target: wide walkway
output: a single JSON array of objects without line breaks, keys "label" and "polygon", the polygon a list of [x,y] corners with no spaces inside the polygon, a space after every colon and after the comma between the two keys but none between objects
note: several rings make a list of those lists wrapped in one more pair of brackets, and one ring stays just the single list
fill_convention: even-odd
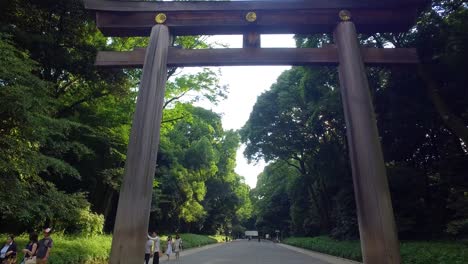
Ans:
[{"label": "wide walkway", "polygon": [[316,257],[312,254],[302,253],[283,246],[266,241],[259,242],[255,240],[238,240],[233,242],[214,246],[210,246],[206,249],[200,249],[188,250],[182,253],[179,261],[175,261],[175,257],[171,257],[171,261],[166,261],[167,257],[165,256],[161,258],[161,263],[200,264],[281,264],[315,264],[348,263],[339,261],[328,261],[320,256]]}]

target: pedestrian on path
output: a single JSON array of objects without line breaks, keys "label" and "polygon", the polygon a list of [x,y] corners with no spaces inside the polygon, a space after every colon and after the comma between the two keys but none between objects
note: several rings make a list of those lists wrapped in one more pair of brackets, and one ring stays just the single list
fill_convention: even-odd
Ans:
[{"label": "pedestrian on path", "polygon": [[47,228],[45,229],[44,230],[44,238],[39,241],[38,244],[38,248],[36,254],[36,260],[37,264],[46,264],[48,261],[50,254],[51,249],[53,246],[53,241],[51,237],[50,237],[52,230],[51,228]]},{"label": "pedestrian on path", "polygon": [[144,261],[145,259],[145,264],[149,264],[150,257],[153,257],[153,252],[154,242],[151,236],[148,233],[147,241],[145,247],[145,254]]},{"label": "pedestrian on path", "polygon": [[182,240],[178,234],[177,233],[176,238],[174,244],[174,250],[176,258],[176,260],[179,260],[180,254],[181,249],[182,251]]},{"label": "pedestrian on path", "polygon": [[159,259],[161,256],[160,243],[160,239],[156,231],[153,231],[151,236],[148,236],[148,239],[150,239],[154,242],[153,247],[152,253],[151,254],[153,257],[153,264],[159,264]]},{"label": "pedestrian on path", "polygon": [[170,235],[167,240],[167,245],[166,254],[168,258],[168,260],[170,260],[170,256],[172,253],[173,243],[172,238]]}]

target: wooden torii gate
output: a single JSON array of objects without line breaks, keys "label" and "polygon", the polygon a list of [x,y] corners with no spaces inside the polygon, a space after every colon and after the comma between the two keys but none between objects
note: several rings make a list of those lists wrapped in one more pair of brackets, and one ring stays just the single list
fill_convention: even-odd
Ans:
[{"label": "wooden torii gate", "polygon": [[[419,63],[415,49],[373,49],[360,47],[356,33],[395,32],[407,31],[414,23],[420,9],[428,4],[429,0],[355,0],[334,0],[234,1],[133,2],[96,0],[85,0],[85,7],[95,12],[97,26],[107,36],[151,36],[148,48],[125,52],[99,52],[95,63],[100,66],[125,67],[143,67],[143,71],[131,133],[123,182],[121,189],[113,237],[110,263],[123,263],[128,264],[141,263],[149,220],[152,186],[155,170],[167,70],[167,66],[278,65],[338,65],[356,200],[363,259],[365,264],[400,264],[399,245],[383,157],[377,129],[375,116],[364,65],[411,64]],[[260,48],[260,34],[290,33],[295,34],[329,33],[334,33],[335,45],[317,49],[308,48],[298,49],[283,48],[279,49]],[[217,34],[243,34],[245,46],[241,49],[221,49],[187,50],[170,47],[170,37],[184,35],[212,35]]]}]

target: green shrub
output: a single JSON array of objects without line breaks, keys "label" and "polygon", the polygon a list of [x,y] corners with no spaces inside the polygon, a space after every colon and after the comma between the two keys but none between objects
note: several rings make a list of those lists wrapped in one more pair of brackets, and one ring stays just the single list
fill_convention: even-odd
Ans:
[{"label": "green shrub", "polygon": [[330,237],[321,236],[319,237],[293,237],[285,239],[283,242],[290,245],[328,254],[345,258],[360,261],[362,258],[360,249],[360,245],[358,241],[340,241],[329,238]]},{"label": "green shrub", "polygon": [[105,220],[103,215],[97,214],[94,213],[90,211],[89,206],[88,208],[80,210],[79,216],[78,220],[76,224],[78,233],[87,236],[99,235],[103,233],[104,222]]},{"label": "green shrub", "polygon": [[[54,246],[51,252],[49,264],[92,264],[108,263],[112,240],[112,235],[79,236],[69,236],[55,233],[51,235],[54,242]],[[191,234],[182,234],[180,235],[183,240],[183,244],[185,249],[216,243],[222,241],[222,237],[218,236],[214,237],[210,236]],[[18,245],[18,264],[23,257],[23,255],[20,250],[24,248],[28,241],[28,235],[20,235],[15,240]],[[161,245],[165,250],[166,246],[167,236],[161,236]],[[0,237],[7,237],[5,235],[0,234]]]},{"label": "green shrub", "polygon": [[[52,234],[52,238],[54,242],[54,246],[51,251],[49,262],[51,264],[62,264],[107,263],[110,251],[112,238],[110,235],[102,235],[90,237],[74,236],[68,236],[57,234]],[[18,252],[22,252],[20,249],[24,248],[28,241],[28,235],[21,235],[15,239],[18,245]],[[18,261],[23,258],[23,254],[19,253]]]},{"label": "green shrub", "polygon": [[[184,249],[192,248],[222,242],[224,237],[220,236],[211,236],[192,234],[180,234],[181,238],[182,238],[183,244]],[[167,239],[168,235],[164,235],[160,237],[161,239],[161,246],[165,249],[167,245]],[[171,234],[173,239],[175,239],[175,234]]]},{"label": "green shrub", "polygon": [[458,220],[452,221],[448,223],[446,232],[451,235],[456,236],[468,236],[468,219],[461,219],[463,220]]},{"label": "green shrub", "polygon": [[[467,245],[460,241],[443,241],[439,242],[435,241],[402,241],[400,250],[403,264],[464,264],[468,263],[468,254]],[[362,261],[361,249],[359,241],[339,241],[324,236],[320,237],[293,237],[282,241],[286,244],[328,254],[358,261]]]}]

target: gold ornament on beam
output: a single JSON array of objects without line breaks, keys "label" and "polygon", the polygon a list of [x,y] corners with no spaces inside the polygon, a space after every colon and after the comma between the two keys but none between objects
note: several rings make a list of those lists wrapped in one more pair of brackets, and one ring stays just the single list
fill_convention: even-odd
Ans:
[{"label": "gold ornament on beam", "polygon": [[251,23],[256,21],[257,19],[257,14],[254,12],[248,12],[245,17],[247,21]]},{"label": "gold ornament on beam", "polygon": [[350,21],[351,19],[351,15],[350,11],[346,10],[342,10],[339,12],[339,16],[342,22],[343,21]]},{"label": "gold ornament on beam", "polygon": [[166,21],[167,17],[166,14],[162,13],[158,13],[155,18],[156,23],[161,24],[162,24]]}]

